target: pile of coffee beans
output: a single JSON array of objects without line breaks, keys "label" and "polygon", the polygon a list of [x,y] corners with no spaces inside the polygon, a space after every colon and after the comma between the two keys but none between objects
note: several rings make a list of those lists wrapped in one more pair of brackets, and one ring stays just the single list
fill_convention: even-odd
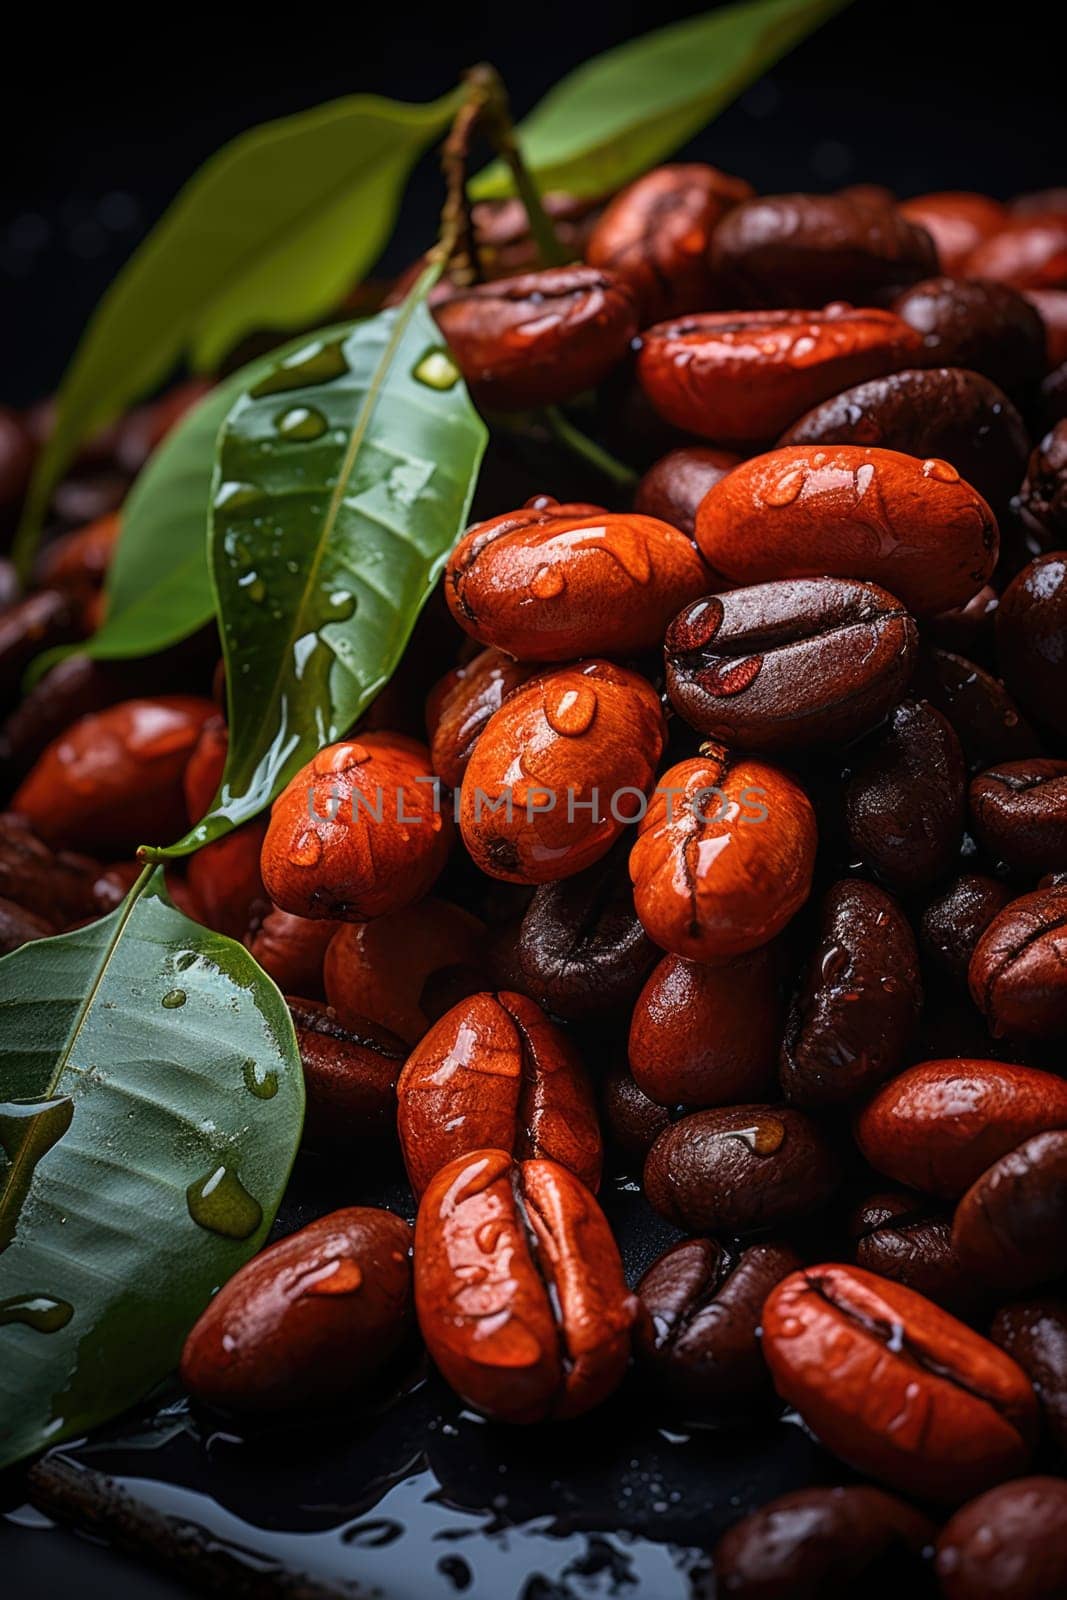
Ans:
[{"label": "pile of coffee beans", "polygon": [[[731,1528],[712,1555],[723,1596],[851,1596],[875,1576],[934,1584],[948,1600],[1050,1600],[1067,1594],[1067,516],[1067,190],[1001,203],[963,192],[898,202],[881,188],[764,197],[710,166],[657,168],[597,210],[555,205],[575,265],[539,271],[515,204],[477,208],[482,282],[434,291],[434,313],[478,403],[497,413],[579,401],[594,430],[648,468],[622,507],[590,466],[580,500],[502,491],[460,541],[395,679],[351,737],[318,753],[263,818],[206,847],[168,881],[189,916],[244,942],[290,999],[309,1091],[306,1141],[348,1157],[353,1204],[268,1247],[220,1291],[187,1338],[181,1376],[199,1403],[249,1415],[301,1412],[386,1383],[389,1358],[417,1339],[465,1403],[506,1424],[538,1423],[587,1413],[627,1379],[678,1422],[733,1427],[787,1406],[841,1463],[841,1483],[783,1496]],[[22,669],[40,648],[90,632],[122,511],[49,543],[26,597],[4,571],[0,639],[8,809],[0,819],[0,937],[6,950],[113,908],[130,882],[136,844],[180,832],[204,813],[223,770],[227,737],[213,632],[133,668],[71,656],[16,704]],[[629,1177],[678,1239],[632,1286],[596,1192]],[[404,1161],[417,1220],[360,1205],[360,1159]],[[0,486],[10,509],[24,486],[40,418],[0,417]],[[192,396],[186,390],[138,416],[139,436],[157,438]]]}]

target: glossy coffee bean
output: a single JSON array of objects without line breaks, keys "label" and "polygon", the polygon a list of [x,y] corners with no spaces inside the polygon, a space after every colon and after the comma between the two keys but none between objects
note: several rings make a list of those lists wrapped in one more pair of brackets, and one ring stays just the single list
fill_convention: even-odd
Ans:
[{"label": "glossy coffee bean", "polygon": [[1007,213],[1003,205],[983,195],[969,192],[950,191],[920,195],[901,203],[899,210],[906,219],[924,228],[933,239],[942,270],[947,274],[957,273],[970,252],[983,240],[999,230],[1007,222]]},{"label": "glossy coffee bean", "polygon": [[1067,870],[1067,760],[1037,759],[1002,762],[979,774],[970,785],[969,798],[972,827],[977,839],[992,859],[1004,861],[1017,872],[1036,876],[1045,871]]},{"label": "glossy coffee bean", "polygon": [[630,1026],[628,1052],[631,1071],[640,1089],[663,1106],[715,1107],[757,1100],[772,1091],[782,1009],[779,981],[780,954],[772,943],[722,965],[706,966],[672,955],[664,956],[650,975],[634,1006]]},{"label": "glossy coffee bean", "polygon": [[529,993],[548,1011],[571,1022],[621,1011],[628,1012],[658,952],[645,933],[634,910],[626,862],[629,846],[625,835],[606,857],[572,877],[537,888],[522,918],[517,945],[518,962]]},{"label": "glossy coffee bean", "polygon": [[1039,755],[1042,747],[1040,737],[1021,712],[1002,683],[975,663],[948,650],[930,648],[921,655],[915,690],[948,719],[960,740],[968,766],[972,772],[999,762]]},{"label": "glossy coffee bean", "polygon": [[429,1351],[446,1380],[470,1406],[500,1421],[524,1423],[575,1416],[598,1404],[619,1384],[626,1367],[638,1301],[627,1291],[618,1250],[606,1220],[589,1190],[570,1172],[546,1160],[513,1161],[504,1151],[486,1150],[459,1158],[437,1173],[422,1199],[416,1224],[415,1291],[419,1323]]},{"label": "glossy coffee bean", "polygon": [[671,1405],[696,1418],[740,1413],[767,1399],[772,1387],[759,1347],[760,1320],[765,1299],[773,1287],[801,1264],[791,1247],[773,1242],[753,1244],[736,1253],[727,1252],[715,1239],[688,1239],[668,1249],[645,1273],[636,1287],[642,1309],[634,1338],[635,1356],[642,1371]]},{"label": "glossy coffee bean", "polygon": [[269,909],[271,903],[261,876],[262,848],[267,829],[266,819],[257,818],[200,848],[188,861],[186,876],[188,885],[201,910],[204,924],[215,931],[239,941],[259,922]]},{"label": "glossy coffee bean", "polygon": [[1039,314],[1019,292],[1004,283],[975,281],[981,274],[970,274],[966,280],[944,277],[932,278],[908,288],[894,303],[893,310],[922,336],[927,364],[978,371],[1011,395],[1024,394],[1041,380],[1046,364],[1045,330]]},{"label": "glossy coffee bean", "polygon": [[897,597],[911,614],[925,616],[965,602],[990,578],[998,554],[997,524],[989,507],[949,463],[933,459],[922,461],[895,451],[839,445],[780,448],[745,462],[706,495],[698,510],[696,536],[700,549],[712,569],[738,585],[779,579],[829,576],[875,582]]},{"label": "glossy coffee bean", "polygon": [[694,538],[697,507],[705,494],[742,460],[741,456],[726,450],[694,445],[679,448],[660,458],[641,478],[634,493],[634,511],[664,521],[681,530],[690,538]]},{"label": "glossy coffee bean", "polygon": [[1022,708],[1040,724],[1067,738],[1067,554],[1062,551],[1039,556],[1015,576],[1004,592],[996,619],[997,646],[1006,684]]},{"label": "glossy coffee bean", "polygon": [[919,1293],[956,1315],[962,1317],[973,1311],[981,1291],[962,1265],[952,1242],[952,1211],[938,1207],[922,1196],[907,1190],[877,1192],[861,1204],[851,1216],[849,1227],[855,1263],[866,1271],[880,1275]]},{"label": "glossy coffee bean", "polygon": [[843,298],[867,306],[891,290],[936,272],[937,256],[931,237],[880,196],[852,194],[832,195],[792,194],[754,198],[737,205],[718,226],[712,244],[711,263],[733,303],[748,306],[812,306]]},{"label": "glossy coffee bean", "polygon": [[917,658],[918,634],[914,621],[894,597],[876,586],[846,579],[820,578],[766,583],[706,597],[683,609],[667,629],[665,644],[668,692],[675,709],[695,729],[739,748],[786,749],[840,743],[865,732],[883,718],[904,692]]},{"label": "glossy coffee bean", "polygon": [[703,309],[714,303],[714,278],[708,257],[713,228],[732,205],[753,195],[752,186],[704,164],[693,163],[658,166],[621,190],[607,206],[591,231],[585,254],[589,265],[611,271],[630,285],[639,303],[642,326],[669,316]]},{"label": "glossy coffee bean", "polygon": [[821,311],[708,312],[657,324],[642,334],[636,370],[644,392],[659,415],[675,427],[725,446],[741,448],[771,441],[812,406],[857,383],[916,363],[921,353],[921,338],[893,313],[833,303]]},{"label": "glossy coffee bean", "polygon": [[989,1336],[1024,1369],[1033,1384],[1046,1432],[1058,1454],[1067,1454],[1067,1300],[1054,1297],[1025,1298],[1003,1307],[993,1319]]},{"label": "glossy coffee bean", "polygon": [[648,936],[665,951],[697,961],[721,962],[755,949],[773,938],[802,906],[810,893],[817,839],[814,811],[803,789],[782,769],[709,743],[703,756],[677,764],[662,775],[642,822],[629,859],[635,907]]},{"label": "glossy coffee bean", "polygon": [[564,514],[564,508],[527,509],[474,526],[450,555],[444,588],[454,619],[469,635],[524,661],[565,661],[597,653],[629,654],[659,647],[665,625],[679,607],[708,588],[708,574],[688,537],[668,524],[633,513]]},{"label": "glossy coffee bean", "polygon": [[1067,1482],[1059,1478],[1035,1475],[999,1485],[962,1508],[945,1526],[937,1542],[935,1568],[944,1600],[1058,1600],[1067,1590]]},{"label": "glossy coffee bean", "polygon": [[600,1084],[600,1106],[606,1133],[612,1147],[629,1170],[641,1170],[648,1153],[658,1136],[671,1120],[667,1109],[654,1102],[638,1087],[627,1067],[621,1064],[609,1069]]},{"label": "glossy coffee bean", "polygon": [[283,992],[317,998],[323,995],[323,965],[327,947],[341,924],[324,919],[301,918],[272,905],[257,925],[249,929],[244,941],[251,954]]},{"label": "glossy coffee bean", "polygon": [[1027,429],[1014,405],[997,385],[977,372],[937,366],[896,371],[844,390],[801,416],[779,439],[779,446],[844,444],[889,449],[925,459],[936,458],[949,462],[980,495],[998,510],[1005,508],[1021,482],[1029,447]]},{"label": "glossy coffee bean", "polygon": [[454,1003],[484,987],[483,957],[486,931],[483,923],[460,906],[432,897],[367,922],[341,925],[327,948],[322,972],[326,995],[343,1023],[366,1017],[397,1035],[411,1048]]},{"label": "glossy coffee bean", "polygon": [[479,1149],[506,1150],[518,1160],[547,1159],[567,1168],[594,1192],[599,1184],[602,1156],[600,1131],[590,1084],[579,1056],[567,1036],[549,1020],[534,1002],[517,993],[476,994],[456,1005],[431,1028],[406,1061],[398,1086],[398,1128],[408,1176],[416,1196],[421,1196],[436,1173],[456,1159]]},{"label": "glossy coffee bean", "polygon": [[1035,214],[1018,217],[974,248],[964,263],[963,270],[969,277],[985,278],[1024,289],[1067,287],[1067,216],[1059,214]]},{"label": "glossy coffee bean", "polygon": [[491,647],[483,650],[470,661],[452,672],[433,690],[427,707],[433,771],[451,788],[459,787],[475,745],[490,718],[509,695],[533,674],[534,668]]},{"label": "glossy coffee bean", "polygon": [[187,1337],[181,1360],[181,1379],[194,1398],[239,1414],[299,1412],[305,1407],[338,1402],[370,1386],[411,1333],[411,1231],[407,1223],[390,1211],[355,1206],[329,1214],[270,1246],[237,1271],[209,1304]]},{"label": "glossy coffee bean", "polygon": [[968,973],[971,994],[994,1036],[1056,1037],[1067,1032],[1067,882],[1056,878],[1051,884],[1009,902],[989,924],[974,950]]},{"label": "glossy coffee bean", "polygon": [[745,1600],[849,1600],[872,1583],[909,1586],[921,1575],[924,1553],[935,1537],[935,1526],[912,1506],[876,1488],[861,1486],[805,1489],[782,1495],[734,1525],[717,1544],[712,1555],[719,1594]]},{"label": "glossy coffee bean", "polygon": [[960,845],[965,818],[965,766],[961,745],[949,721],[926,701],[908,700],[896,706],[874,750],[858,765],[846,788],[845,809],[849,836],[856,853],[892,888],[904,893],[927,888],[950,868]]},{"label": "glossy coffee bean", "polygon": [[655,692],[645,678],[604,661],[596,659],[536,676],[510,696],[485,729],[468,764],[461,793],[460,828],[466,848],[477,866],[489,876],[510,882],[534,884],[569,877],[600,859],[643,805],[654,778],[665,735],[662,712]]},{"label": "glossy coffee bean", "polygon": [[791,1103],[809,1107],[846,1104],[899,1071],[922,1008],[922,988],[916,944],[906,917],[895,900],[878,887],[858,879],[844,879],[832,886],[822,904],[817,939],[803,979],[793,998],[781,1047],[780,1080],[783,1093]]},{"label": "glossy coffee bean", "polygon": [[359,921],[394,912],[426,895],[442,868],[452,841],[451,818],[434,803],[434,782],[426,747],[400,734],[372,733],[326,747],[292,778],[273,806],[262,855],[263,881],[274,904],[300,917]]},{"label": "glossy coffee bean", "polygon": [[313,1142],[334,1144],[345,1150],[364,1141],[392,1141],[396,1117],[396,1086],[405,1058],[404,1042],[369,1020],[343,1025],[332,1008],[313,1000],[291,997],[288,1001],[299,1045],[307,1098],[305,1133]]},{"label": "glossy coffee bean", "polygon": [[998,1159],[1038,1132],[1067,1127],[1067,1082],[1046,1072],[996,1061],[960,1058],[924,1062],[913,1066],[882,1087],[858,1115],[855,1132],[861,1152],[871,1165],[896,1181],[929,1194],[956,1200]]},{"label": "glossy coffee bean", "polygon": [[433,307],[435,319],[477,402],[492,409],[513,410],[556,404],[600,383],[625,354],[638,326],[637,302],[624,279],[596,268],[577,265],[543,270],[465,288],[451,287],[436,298]]},{"label": "glossy coffee bean", "polygon": [[206,720],[217,713],[213,702],[193,696],[177,695],[128,700],[80,720],[48,746],[14,794],[11,804],[44,840],[54,845],[105,852],[115,856],[132,855],[142,843],[174,843],[187,829],[187,815],[182,786],[182,773]]},{"label": "glossy coffee bean", "polygon": [[0,897],[0,955],[7,955],[30,941],[48,937],[58,931],[53,923],[10,900]]},{"label": "glossy coffee bean", "polygon": [[0,613],[0,707],[7,709],[19,696],[23,674],[34,658],[46,650],[72,642],[82,636],[77,608],[66,595],[56,590],[43,589],[30,594]]},{"label": "glossy coffee bean", "polygon": [[777,1285],[764,1306],[763,1349],[779,1393],[837,1456],[879,1481],[919,1498],[954,1504],[1027,1466],[1037,1429],[1037,1409],[1027,1375],[1000,1350],[920,1294],[855,1267],[831,1264],[805,1268]]},{"label": "glossy coffee bean", "polygon": [[[532,270],[537,267],[541,256],[531,232],[525,207],[516,195],[507,199],[479,202],[473,205],[472,214],[479,261],[484,277],[490,280]],[[563,191],[548,191],[540,196],[560,245],[576,258],[580,255],[598,211],[598,201],[573,196]]]},{"label": "glossy coffee bean", "polygon": [[793,1221],[823,1207],[832,1195],[837,1183],[837,1162],[819,1127],[801,1112],[774,1105],[748,1104],[695,1112],[670,1125],[657,1137],[644,1167],[644,1189],[650,1204],[668,1220],[688,1230],[743,1234]]},{"label": "glossy coffee bean", "polygon": [[1002,881],[983,874],[965,874],[955,880],[929,903],[922,915],[920,933],[923,951],[933,963],[957,981],[966,984],[971,960],[975,949],[984,932],[1011,899],[1011,891]]},{"label": "glossy coffee bean", "polygon": [[1020,511],[1028,529],[1032,531],[1045,549],[1062,549],[1067,543],[1067,419],[1060,422],[1039,442],[1030,458],[1026,475],[1019,493]]},{"label": "glossy coffee bean", "polygon": [[953,1224],[953,1239],[957,1254],[966,1269],[991,1290],[1014,1294],[1048,1282],[1067,1272],[1067,1130],[1039,1133],[1002,1157],[978,1178],[958,1203]]}]

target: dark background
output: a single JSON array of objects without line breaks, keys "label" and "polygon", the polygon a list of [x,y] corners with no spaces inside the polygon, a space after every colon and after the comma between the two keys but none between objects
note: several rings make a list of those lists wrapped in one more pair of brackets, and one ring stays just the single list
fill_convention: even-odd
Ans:
[{"label": "dark background", "polygon": [[[361,89],[419,101],[444,93],[467,63],[488,58],[504,73],[519,115],[570,68],[601,49],[707,7],[706,3],[576,0],[501,0],[496,4],[379,0],[369,5],[264,7],[263,22],[227,20],[218,6],[207,23],[176,10],[80,14],[41,7],[20,17],[31,37],[7,52],[0,111],[5,172],[0,213],[0,399],[25,402],[55,385],[89,311],[128,253],[199,163],[227,139],[258,122]],[[903,195],[944,187],[977,187],[997,196],[1065,181],[1062,44],[1051,4],[1024,0],[993,10],[955,3],[857,0],[780,64],[696,141],[693,150],[767,191],[833,188],[859,179],[887,183]],[[423,247],[433,226],[438,189],[433,163],[425,163],[388,260],[401,264]]]}]

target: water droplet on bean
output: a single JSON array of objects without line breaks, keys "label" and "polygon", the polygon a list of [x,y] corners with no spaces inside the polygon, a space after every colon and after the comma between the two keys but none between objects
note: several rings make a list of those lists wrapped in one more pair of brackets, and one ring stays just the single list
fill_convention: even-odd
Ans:
[{"label": "water droplet on bean", "polygon": [[592,724],[598,708],[597,692],[590,684],[582,683],[573,688],[561,689],[550,687],[546,695],[545,714],[550,727],[557,733],[566,737],[578,737],[585,733]]}]

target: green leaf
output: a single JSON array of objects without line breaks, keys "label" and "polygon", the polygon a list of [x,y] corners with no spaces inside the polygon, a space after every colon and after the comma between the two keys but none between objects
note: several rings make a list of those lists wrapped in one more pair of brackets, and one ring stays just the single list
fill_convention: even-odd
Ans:
[{"label": "green leaf", "polygon": [[39,460],[15,552],[26,563],[52,490],[82,442],[163,381],[184,355],[195,370],[211,372],[243,335],[258,329],[299,329],[335,307],[351,284],[372,265],[388,239],[409,171],[421,152],[447,125],[462,99],[460,90],[428,105],[406,105],[373,96],[354,96],[251,130],[223,148],[192,178],[107,291],[88,326],[59,391],[55,429]]},{"label": "green leaf", "polygon": [[[671,25],[613,49],[582,65],[556,85],[517,128],[522,154],[542,193],[554,189],[589,198],[610,193],[677,150],[800,40],[849,2],[845,0],[750,0]],[[472,181],[474,198],[491,200],[514,192],[507,166],[496,160]]]},{"label": "green leaf", "polygon": [[302,1128],[303,1085],[291,1020],[279,992],[242,947],[193,923],[169,904],[157,877],[107,918],[62,936],[30,944],[0,961],[0,1020],[5,1050],[0,1129],[0,1467],[102,1421],[135,1401],[174,1366],[186,1332],[211,1295],[262,1243],[283,1192]]},{"label": "green leaf", "polygon": [[208,536],[217,436],[235,400],[276,365],[306,346],[303,337],[242,367],[203,399],[170,432],[140,473],[123,507],[121,533],[107,577],[105,621],[89,641],[47,652],[33,665],[35,678],[57,660],[75,652],[99,659],[121,659],[151,655],[189,636],[213,618],[216,600],[208,558]]},{"label": "green leaf", "polygon": [[213,564],[228,684],[230,741],[224,782],[212,813],[165,855],[184,854],[260,812],[318,748],[343,736],[391,676],[418,616],[465,524],[487,435],[424,301],[437,269],[431,268],[400,307],[363,321],[345,333],[311,338],[235,404],[220,435],[213,517]]}]

